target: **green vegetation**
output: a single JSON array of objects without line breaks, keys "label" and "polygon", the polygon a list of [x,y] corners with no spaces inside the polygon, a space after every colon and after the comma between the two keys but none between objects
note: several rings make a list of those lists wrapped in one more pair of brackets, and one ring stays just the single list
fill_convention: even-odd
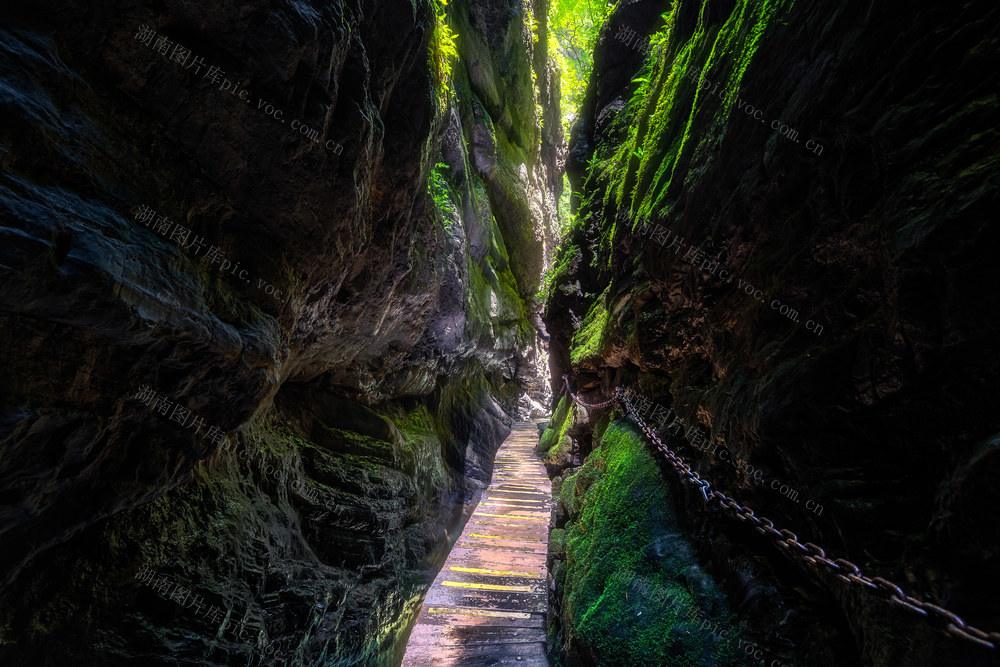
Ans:
[{"label": "green vegetation", "polygon": [[[663,55],[649,57],[633,81],[636,85],[624,113],[619,114],[614,134],[624,139],[613,146],[597,146],[588,175],[588,190],[604,190],[606,207],[629,212],[632,217],[665,217],[669,211],[673,183],[686,177],[689,160],[699,146],[709,148],[723,136],[722,127],[730,119],[745,71],[755,54],[766,29],[788,4],[789,0],[740,1],[727,21],[706,26],[704,13],[690,38],[678,34],[676,23],[677,3],[662,15],[663,27],[652,36],[653,53]],[[700,82],[710,72],[709,79],[730,93],[726,102],[699,90]],[[696,118],[699,127],[710,127],[708,131],[695,133]],[[705,124],[703,114],[712,114],[711,124]]]},{"label": "green vegetation", "polygon": [[569,428],[574,422],[576,405],[564,394],[560,399],[559,403],[546,428],[542,434],[536,449],[537,453],[548,462],[555,464],[571,447],[571,441],[566,435]]},{"label": "green vegetation", "polygon": [[[601,437],[601,442],[579,471],[564,482],[559,496],[574,520],[567,524],[564,543],[566,593],[562,614],[568,629],[566,641],[584,644],[600,664],[633,665],[664,664],[680,665],[739,664],[733,640],[717,640],[708,630],[700,630],[697,622],[682,619],[690,609],[709,610],[716,604],[723,604],[724,597],[697,565],[692,565],[693,549],[680,535],[667,484],[638,432],[629,422],[613,421]],[[730,628],[733,621],[721,616],[712,620]],[[659,544],[652,556],[650,545]],[[682,581],[697,589],[695,594]],[[656,591],[655,597],[643,592]]]},{"label": "green vegetation", "polygon": [[575,271],[582,258],[582,253],[579,248],[572,243],[571,236],[574,231],[582,226],[582,220],[575,214],[563,216],[564,226],[561,239],[556,251],[555,259],[543,274],[536,297],[542,303],[546,303],[550,296],[552,286],[557,284],[562,276]]},{"label": "green vegetation", "polygon": [[561,438],[566,432],[571,421],[573,420],[569,420],[571,403],[565,393],[560,399],[556,409],[541,436],[536,449],[538,453],[543,455],[559,442]]},{"label": "green vegetation", "polygon": [[458,56],[457,34],[452,31],[448,18],[447,0],[432,0],[435,13],[435,22],[433,35],[431,40],[429,57],[435,85],[438,92],[438,101],[443,106],[447,103],[448,95],[451,88],[451,81],[454,63]]},{"label": "green vegetation", "polygon": [[446,228],[450,228],[453,223],[452,214],[457,208],[451,198],[450,189],[444,171],[450,167],[446,164],[439,161],[430,172],[428,179],[428,191],[441,217]]},{"label": "green vegetation", "polygon": [[610,314],[604,303],[605,295],[601,295],[592,305],[580,327],[574,335],[572,340],[570,352],[571,358],[571,363],[575,365],[588,358],[599,357],[601,348],[606,336],[606,331],[610,322]]},{"label": "green vegetation", "polygon": [[[448,106],[453,90],[453,73],[455,63],[459,55],[458,51],[457,34],[453,31],[449,21],[447,0],[431,0],[434,11],[434,23],[428,58],[436,95],[437,109],[439,115],[444,113]],[[457,209],[451,199],[449,185],[445,174],[450,165],[439,161],[428,173],[427,191],[435,205],[436,212],[445,230],[450,230],[454,223],[453,214]]]},{"label": "green vegetation", "polygon": [[562,173],[563,187],[557,206],[560,227],[558,231],[558,236],[560,243],[567,237],[569,231],[574,224],[577,217],[572,211],[571,199],[572,195],[572,187],[566,172]]},{"label": "green vegetation", "polygon": [[584,98],[588,79],[593,65],[593,51],[600,29],[617,3],[604,0],[554,0],[549,11],[549,51],[555,58],[560,70],[564,130],[568,130],[577,117]]},{"label": "green vegetation", "polygon": [[[539,25],[533,14],[530,4],[527,7],[527,17],[526,22],[530,31],[532,44],[537,44],[539,37]],[[541,114],[539,114],[539,118],[541,118]]]}]

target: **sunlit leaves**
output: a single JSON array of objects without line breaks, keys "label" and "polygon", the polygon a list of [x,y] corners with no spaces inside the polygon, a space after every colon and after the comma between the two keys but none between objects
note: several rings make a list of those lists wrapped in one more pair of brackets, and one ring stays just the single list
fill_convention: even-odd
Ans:
[{"label": "sunlit leaves", "polygon": [[568,130],[577,117],[585,95],[587,82],[593,63],[593,51],[599,31],[616,4],[605,0],[553,0],[550,10],[550,51],[555,57],[560,69],[564,127]]},{"label": "sunlit leaves", "polygon": [[435,12],[435,22],[434,31],[430,46],[430,60],[439,99],[442,105],[446,103],[448,91],[451,85],[451,76],[455,60],[458,58],[457,34],[453,32],[448,21],[447,0],[432,0]]}]

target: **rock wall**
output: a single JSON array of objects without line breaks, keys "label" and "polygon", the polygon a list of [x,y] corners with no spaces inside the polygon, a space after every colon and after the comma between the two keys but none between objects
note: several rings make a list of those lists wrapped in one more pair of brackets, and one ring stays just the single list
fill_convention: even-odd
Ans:
[{"label": "rock wall", "polygon": [[[599,40],[587,106],[571,140],[568,165],[580,219],[561,248],[546,314],[556,400],[564,371],[589,402],[601,401],[619,384],[648,400],[645,417],[681,456],[718,488],[805,539],[900,585],[912,596],[950,608],[978,627],[996,631],[996,516],[997,416],[997,293],[987,271],[998,231],[991,221],[998,177],[995,95],[983,78],[996,67],[997,8],[977,1],[905,12],[891,5],[685,0],[675,3],[637,2],[619,6]],[[660,495],[673,504],[700,563],[727,594],[729,607],[698,603],[699,585],[677,574],[686,598],[723,625],[731,608],[743,634],[781,665],[991,664],[996,653],[953,638],[937,623],[912,615],[870,592],[784,558],[771,543],[727,517],[706,510],[700,494],[666,470]],[[681,648],[689,660],[701,660],[701,647],[685,649],[672,607],[651,611],[611,577],[626,566],[607,562],[599,572],[574,565],[573,552],[611,550],[627,531],[594,530],[587,517],[649,491],[650,480],[637,489],[619,480],[628,470],[598,463],[619,455],[626,427],[615,412],[613,441],[594,426],[610,415],[563,411],[544,438],[564,480],[557,523],[567,548],[554,551],[557,658],[597,663],[617,652],[626,653],[636,632],[665,621],[664,652]],[[672,568],[659,537],[640,532],[643,579]],[[592,458],[576,473],[562,450]],[[684,427],[668,430],[671,409]],[[583,483],[601,493],[571,491]]]},{"label": "rock wall", "polygon": [[[448,21],[463,30],[453,88],[442,105],[427,57],[436,17],[427,3],[192,3],[176,0],[131,5],[45,1],[1,10],[0,249],[3,388],[0,398],[0,662],[7,664],[271,664],[381,664],[390,662],[432,573],[460,528],[460,505],[485,484],[496,448],[538,381],[534,294],[545,249],[535,221],[553,215],[555,155],[541,150],[539,120],[559,98],[546,57],[533,52],[527,4],[453,2]],[[451,167],[443,185],[434,173],[438,163]]]}]

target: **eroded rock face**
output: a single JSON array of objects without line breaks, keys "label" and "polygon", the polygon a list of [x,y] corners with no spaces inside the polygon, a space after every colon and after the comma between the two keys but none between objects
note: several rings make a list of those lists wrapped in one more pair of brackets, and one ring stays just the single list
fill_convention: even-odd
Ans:
[{"label": "eroded rock face", "polygon": [[[602,400],[615,385],[631,386],[651,402],[680,414],[685,431],[670,444],[717,487],[804,538],[904,587],[911,595],[946,606],[980,628],[1000,628],[990,609],[997,538],[994,488],[984,482],[996,475],[997,393],[997,295],[987,269],[997,233],[990,216],[996,205],[996,108],[980,79],[995,68],[996,8],[980,3],[922,11],[903,22],[887,7],[853,7],[799,3],[678,2],[658,65],[641,69],[642,57],[614,37],[625,23],[647,36],[663,26],[630,24],[623,12],[643,12],[636,2],[609,22],[598,48],[589,106],[573,138],[568,169],[581,189],[583,223],[562,250],[545,321],[551,339],[553,387],[567,370],[591,402]],[[677,498],[705,557],[744,622],[790,664],[991,664],[994,654],[941,634],[932,624],[827,575],[816,581],[806,566],[790,565],[767,543],[706,512],[699,492],[683,485]],[[556,591],[557,604],[564,603],[583,578]],[[572,635],[577,651],[599,650]],[[694,448],[703,437],[720,449]],[[594,163],[586,178],[579,166]]]},{"label": "eroded rock face", "polygon": [[[196,4],[171,1],[123,9],[114,3],[36,3],[26,9],[3,8],[0,227],[2,366],[0,509],[0,662],[109,664],[174,662],[219,665],[256,657],[332,665],[389,661],[422,591],[422,580],[447,549],[458,505],[482,486],[523,393],[538,382],[532,369],[538,355],[533,298],[545,248],[534,218],[557,198],[554,152],[541,153],[535,100],[558,105],[544,55],[533,54],[524,12],[482,2],[457,3],[452,18],[469,30],[450,103],[439,107],[428,63],[432,9],[407,3]],[[447,176],[454,211],[439,208],[426,192],[429,173],[438,161],[458,167]],[[156,589],[134,578],[154,570],[173,582]],[[503,36],[473,62],[470,50]]]}]

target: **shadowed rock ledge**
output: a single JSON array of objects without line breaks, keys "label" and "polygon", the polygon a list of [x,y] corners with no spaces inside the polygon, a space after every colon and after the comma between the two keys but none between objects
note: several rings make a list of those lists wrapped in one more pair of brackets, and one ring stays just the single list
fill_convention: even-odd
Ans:
[{"label": "shadowed rock ledge", "polygon": [[[533,52],[525,5],[453,2],[451,20],[467,27],[463,59],[443,104],[427,61],[434,10],[425,3],[198,3],[170,0],[133,5],[44,1],[0,11],[0,277],[0,362],[4,375],[0,402],[0,662],[7,664],[232,664],[280,659],[298,664],[386,664],[454,530],[461,503],[484,485],[496,450],[529,392],[542,401],[534,294],[551,231],[535,232],[536,220],[551,224],[558,191],[552,130],[543,153],[538,113],[558,116],[558,95],[545,54]],[[448,207],[428,197],[428,176],[437,163],[447,164]],[[149,570],[171,581],[156,589],[135,578]]]}]

